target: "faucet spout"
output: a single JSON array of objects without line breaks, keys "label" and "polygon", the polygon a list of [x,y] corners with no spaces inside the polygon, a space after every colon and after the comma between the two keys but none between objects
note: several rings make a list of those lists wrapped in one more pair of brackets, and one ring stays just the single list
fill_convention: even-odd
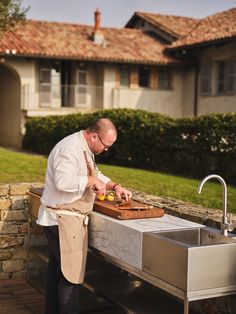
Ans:
[{"label": "faucet spout", "polygon": [[222,233],[227,236],[228,234],[229,227],[231,223],[228,222],[227,209],[227,186],[224,179],[221,176],[214,174],[210,175],[209,175],[203,179],[198,188],[198,193],[201,194],[202,190],[203,187],[206,182],[211,179],[214,179],[220,182],[222,186],[223,190],[223,210],[222,225],[221,230],[222,228]]}]

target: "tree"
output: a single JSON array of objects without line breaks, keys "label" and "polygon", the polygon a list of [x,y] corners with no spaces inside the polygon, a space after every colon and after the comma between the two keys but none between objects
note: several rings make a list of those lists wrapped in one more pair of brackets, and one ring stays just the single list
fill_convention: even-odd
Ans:
[{"label": "tree", "polygon": [[26,14],[29,9],[29,7],[25,9],[21,7],[21,0],[0,0],[0,34],[5,31],[14,26],[18,23],[25,20],[26,18]]}]

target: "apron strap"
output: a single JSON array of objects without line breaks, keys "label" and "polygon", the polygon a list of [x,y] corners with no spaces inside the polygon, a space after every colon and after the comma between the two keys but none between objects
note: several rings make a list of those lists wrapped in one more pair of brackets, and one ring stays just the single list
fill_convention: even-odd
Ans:
[{"label": "apron strap", "polygon": [[87,214],[81,214],[77,212],[65,210],[58,210],[51,208],[47,206],[46,205],[46,209],[48,212],[52,212],[55,213],[59,215],[62,214],[62,215],[75,216],[80,217],[84,219],[84,225],[87,226],[89,221],[89,218]]},{"label": "apron strap", "polygon": [[88,175],[93,176],[94,176],[94,172],[95,164],[94,162],[94,167],[92,167],[91,162],[88,161],[88,156],[86,151],[83,151],[85,159],[87,166],[88,171]]}]

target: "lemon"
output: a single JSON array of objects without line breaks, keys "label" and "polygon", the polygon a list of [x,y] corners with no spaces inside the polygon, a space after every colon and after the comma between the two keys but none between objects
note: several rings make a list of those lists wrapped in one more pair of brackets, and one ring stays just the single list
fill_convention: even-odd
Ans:
[{"label": "lemon", "polygon": [[109,201],[113,201],[114,200],[114,196],[110,194],[109,193],[106,197],[107,200]]},{"label": "lemon", "polygon": [[98,200],[103,201],[105,200],[105,195],[101,194],[102,195],[98,195]]}]

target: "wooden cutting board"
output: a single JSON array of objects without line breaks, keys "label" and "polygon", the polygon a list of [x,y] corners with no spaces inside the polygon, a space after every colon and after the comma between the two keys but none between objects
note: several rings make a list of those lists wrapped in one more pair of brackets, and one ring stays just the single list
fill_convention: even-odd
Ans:
[{"label": "wooden cutting board", "polygon": [[[115,202],[103,201],[96,200],[94,206],[94,210],[112,217],[123,220],[132,219],[138,219],[147,218],[162,217],[164,214],[164,210],[156,207],[150,208],[146,204],[132,200],[130,206],[121,207],[117,206],[115,206]],[[137,209],[139,208],[145,208],[143,209]]]}]

